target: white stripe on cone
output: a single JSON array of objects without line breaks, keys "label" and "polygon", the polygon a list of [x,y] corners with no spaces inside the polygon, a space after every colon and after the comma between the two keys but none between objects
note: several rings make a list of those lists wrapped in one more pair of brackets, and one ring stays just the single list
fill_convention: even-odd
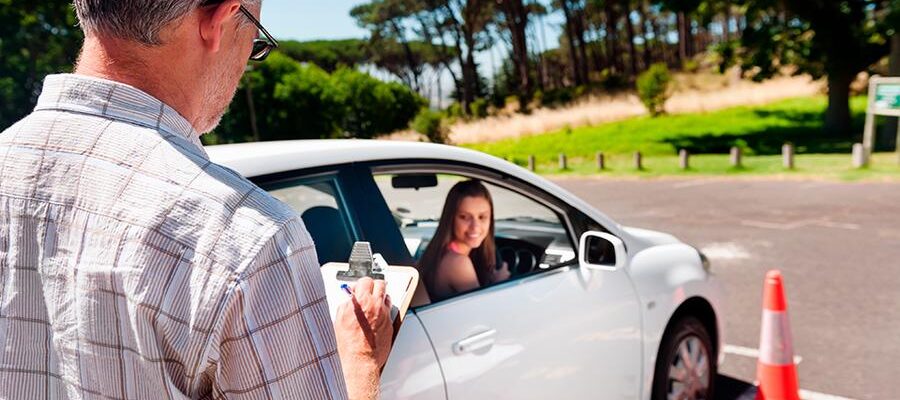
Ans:
[{"label": "white stripe on cone", "polygon": [[759,361],[764,364],[775,366],[786,366],[793,364],[793,348],[790,340],[791,334],[789,319],[787,313],[782,311],[763,310],[762,327],[761,332]]}]

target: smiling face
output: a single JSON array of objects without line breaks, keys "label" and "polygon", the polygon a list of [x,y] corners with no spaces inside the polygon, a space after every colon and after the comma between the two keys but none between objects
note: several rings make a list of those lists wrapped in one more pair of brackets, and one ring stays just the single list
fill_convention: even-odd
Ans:
[{"label": "smiling face", "polygon": [[467,196],[462,199],[457,210],[454,220],[453,240],[472,249],[479,247],[485,239],[490,230],[492,215],[491,203],[485,198],[481,197]]}]

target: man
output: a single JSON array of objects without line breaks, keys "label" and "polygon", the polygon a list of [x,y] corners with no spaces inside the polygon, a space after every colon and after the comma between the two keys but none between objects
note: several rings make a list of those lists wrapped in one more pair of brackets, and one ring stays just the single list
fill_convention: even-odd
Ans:
[{"label": "man", "polygon": [[332,325],[311,239],[296,213],[235,173],[208,160],[198,136],[215,128],[233,95],[248,58],[263,59],[275,42],[258,41],[260,0],[75,0],[75,7],[86,38],[75,74],[49,76],[33,113],[0,134],[0,399],[284,398],[374,398],[393,335],[383,283],[359,281],[350,304],[342,307]]}]

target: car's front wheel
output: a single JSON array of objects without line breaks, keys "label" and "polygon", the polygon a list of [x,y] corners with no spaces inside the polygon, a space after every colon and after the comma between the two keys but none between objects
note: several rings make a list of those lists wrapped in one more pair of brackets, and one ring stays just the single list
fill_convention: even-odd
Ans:
[{"label": "car's front wheel", "polygon": [[655,370],[652,400],[688,400],[711,399],[714,395],[714,384],[717,371],[717,361],[714,355],[712,343],[710,336],[703,324],[694,317],[684,317],[675,322],[667,332],[661,344]]}]

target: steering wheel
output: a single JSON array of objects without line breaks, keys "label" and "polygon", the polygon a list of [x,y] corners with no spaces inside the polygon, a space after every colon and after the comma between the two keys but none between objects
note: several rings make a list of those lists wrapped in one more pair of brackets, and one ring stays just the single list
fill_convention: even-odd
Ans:
[{"label": "steering wheel", "polygon": [[529,273],[535,270],[538,264],[538,258],[530,249],[523,247],[503,246],[497,248],[497,269],[505,262],[509,268],[510,276],[515,276]]}]

